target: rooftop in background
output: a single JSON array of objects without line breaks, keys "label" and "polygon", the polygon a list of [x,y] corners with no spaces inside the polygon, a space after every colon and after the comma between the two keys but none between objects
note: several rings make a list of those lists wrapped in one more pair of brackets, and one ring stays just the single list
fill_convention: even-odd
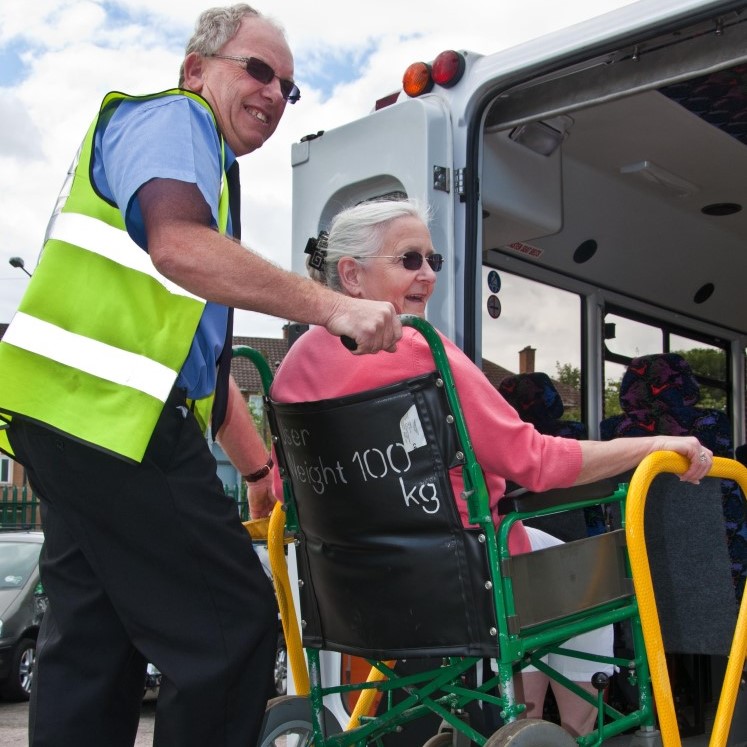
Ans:
[{"label": "rooftop in background", "polygon": [[507,369],[486,359],[483,359],[482,364],[483,373],[494,388],[498,389],[501,382],[506,378],[514,375],[514,372]]},{"label": "rooftop in background", "polygon": [[[283,338],[269,338],[234,336],[233,341],[234,346],[248,346],[260,351],[267,361],[273,374],[288,351],[288,341]],[[258,371],[248,358],[238,357],[232,360],[231,371],[242,393],[252,394],[262,391],[261,379]]]}]

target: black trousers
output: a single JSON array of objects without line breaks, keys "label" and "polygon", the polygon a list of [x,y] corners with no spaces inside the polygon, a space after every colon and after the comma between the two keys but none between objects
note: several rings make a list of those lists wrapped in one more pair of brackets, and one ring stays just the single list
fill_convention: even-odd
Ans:
[{"label": "black trousers", "polygon": [[142,464],[127,463],[28,422],[13,420],[10,441],[41,501],[45,540],[41,560],[42,581],[49,599],[39,639],[29,729],[29,747],[131,747],[137,731],[146,661],[156,664],[163,677],[157,705],[154,744],[158,747],[253,747],[256,743],[271,682],[277,635],[277,610],[274,594],[231,499],[225,496],[216,472],[216,465],[196,422],[175,392],[165,407]]}]

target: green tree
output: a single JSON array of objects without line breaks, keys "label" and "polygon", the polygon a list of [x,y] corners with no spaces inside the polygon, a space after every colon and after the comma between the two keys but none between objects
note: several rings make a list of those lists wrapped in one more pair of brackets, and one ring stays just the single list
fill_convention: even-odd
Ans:
[{"label": "green tree", "polygon": [[269,449],[271,436],[262,398],[261,395],[250,395],[247,404],[247,408],[251,415],[258,433],[261,435]]},{"label": "green tree", "polygon": [[556,361],[557,380],[562,383],[573,387],[580,390],[581,374],[580,369],[569,363],[562,364],[558,361]]},{"label": "green tree", "polygon": [[605,418],[620,414],[622,410],[619,399],[621,380],[608,379],[605,386],[604,395],[604,405],[603,414]]},{"label": "green tree", "polygon": [[[556,360],[556,381],[573,388],[580,393],[581,381],[581,373],[579,368],[569,363],[561,364]],[[576,407],[570,407],[567,402],[564,402],[564,411],[561,420],[581,420],[581,415],[580,408]]]},{"label": "green tree", "polygon": [[[697,376],[704,377],[720,381],[726,381],[726,354],[724,350],[712,348],[699,348],[686,351],[675,351],[689,363],[692,370]],[[697,404],[699,407],[725,410],[727,400],[726,391],[720,388],[701,384],[700,391],[700,398]]]},{"label": "green tree", "polygon": [[695,374],[715,379],[724,380],[726,372],[726,355],[724,350],[712,348],[699,348],[686,351],[673,351],[687,360]]}]

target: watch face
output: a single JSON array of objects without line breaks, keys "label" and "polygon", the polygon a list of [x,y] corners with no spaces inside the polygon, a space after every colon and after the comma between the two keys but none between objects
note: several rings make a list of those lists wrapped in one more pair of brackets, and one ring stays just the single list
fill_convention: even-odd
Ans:
[{"label": "watch face", "polygon": [[488,274],[487,279],[488,287],[492,293],[498,293],[501,287],[501,281],[499,273],[495,270],[491,270]]}]

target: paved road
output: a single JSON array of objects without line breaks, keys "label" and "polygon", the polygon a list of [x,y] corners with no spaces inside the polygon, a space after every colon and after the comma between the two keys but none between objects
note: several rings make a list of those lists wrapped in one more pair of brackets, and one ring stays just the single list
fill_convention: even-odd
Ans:
[{"label": "paved road", "polygon": [[[27,729],[28,703],[10,703],[0,700],[0,747],[28,747]],[[152,743],[155,708],[155,701],[146,701],[143,705],[141,715],[140,726],[134,747],[151,747]]]}]

